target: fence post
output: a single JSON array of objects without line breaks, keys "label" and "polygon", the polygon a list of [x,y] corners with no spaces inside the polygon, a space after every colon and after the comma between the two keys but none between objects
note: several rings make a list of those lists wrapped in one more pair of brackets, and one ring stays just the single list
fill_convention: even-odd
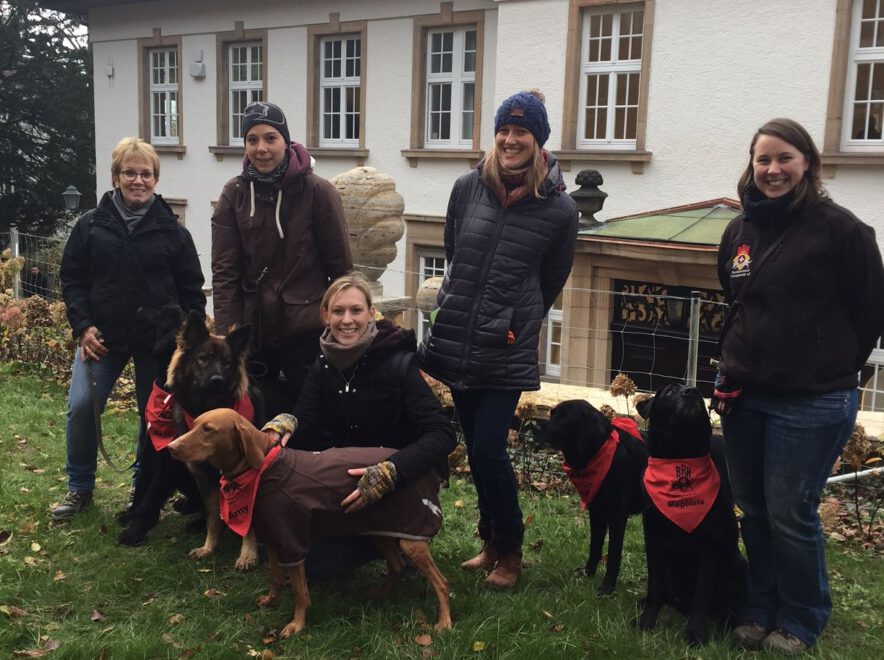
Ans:
[{"label": "fence post", "polygon": [[696,387],[697,383],[697,374],[699,354],[699,335],[700,313],[701,292],[696,290],[691,291],[689,326],[689,339],[687,365],[687,385],[690,387]]},{"label": "fence post", "polygon": [[[12,250],[12,257],[16,258],[20,256],[19,234],[16,223],[10,224],[10,242]],[[13,288],[13,297],[17,299],[20,297],[20,290],[21,274],[19,270],[12,282]]]}]

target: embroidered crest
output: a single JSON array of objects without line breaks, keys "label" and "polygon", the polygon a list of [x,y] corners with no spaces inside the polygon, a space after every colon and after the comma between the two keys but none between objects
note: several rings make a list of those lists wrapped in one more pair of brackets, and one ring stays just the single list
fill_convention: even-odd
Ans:
[{"label": "embroidered crest", "polygon": [[513,108],[510,113],[511,116],[516,117],[524,117],[524,109],[520,108]]},{"label": "embroidered crest", "polygon": [[737,252],[732,261],[732,270],[735,272],[741,272],[746,271],[751,267],[750,246],[747,244],[743,244],[738,247]]}]

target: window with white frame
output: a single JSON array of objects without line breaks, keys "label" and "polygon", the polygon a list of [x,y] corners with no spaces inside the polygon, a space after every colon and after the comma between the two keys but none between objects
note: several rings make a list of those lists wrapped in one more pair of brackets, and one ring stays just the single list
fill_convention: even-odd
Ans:
[{"label": "window with white frame", "polygon": [[552,377],[560,377],[561,373],[561,357],[563,322],[563,297],[561,292],[549,312],[547,317],[545,361],[545,375]]},{"label": "window with white frame", "polygon": [[477,57],[477,30],[473,27],[432,30],[427,34],[426,72],[426,89],[425,148],[470,148],[473,143],[473,121],[475,110],[475,88]]},{"label": "window with white frame", "polygon": [[236,43],[228,46],[229,77],[229,110],[230,114],[229,129],[230,144],[238,143],[243,137],[241,133],[241,122],[244,109],[251,103],[263,100],[263,81],[264,75],[263,46],[259,43]]},{"label": "window with white frame", "polygon": [[359,146],[360,119],[361,53],[361,40],[359,36],[352,35],[323,38],[320,43],[320,146],[326,147]]},{"label": "window with white frame", "polygon": [[[435,251],[420,252],[419,259],[418,284],[419,288],[428,278],[435,277],[443,277],[445,272],[446,263],[444,253]],[[419,343],[428,332],[430,324],[429,313],[419,312],[418,324],[416,329]]]},{"label": "window with white frame", "polygon": [[578,126],[577,146],[585,148],[635,149],[638,124],[643,43],[644,6],[617,5],[600,9],[590,8],[583,13],[581,49],[581,72],[579,85]]},{"label": "window with white frame", "polygon": [[177,143],[179,135],[179,61],[177,48],[157,48],[149,50],[150,141],[154,144]]},{"label": "window with white frame", "polygon": [[884,0],[859,0],[854,2],[851,23],[850,45],[845,98],[842,145],[846,151],[871,151],[880,152],[884,146],[882,135],[884,128]]}]

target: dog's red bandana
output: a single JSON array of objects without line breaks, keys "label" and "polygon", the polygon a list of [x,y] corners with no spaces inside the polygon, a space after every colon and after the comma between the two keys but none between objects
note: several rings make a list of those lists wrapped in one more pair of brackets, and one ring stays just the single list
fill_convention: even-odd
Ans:
[{"label": "dog's red bandana", "polygon": [[[145,418],[148,434],[154,447],[158,451],[165,449],[167,445],[180,434],[174,418],[174,410],[175,398],[174,394],[165,390],[155,381],[146,407]],[[231,407],[248,420],[253,422],[254,412],[254,407],[247,393]],[[192,428],[194,419],[190,414],[185,411],[184,418],[187,428]]]},{"label": "dog's red bandana", "polygon": [[254,504],[261,476],[277,456],[283,447],[276,444],[267,454],[260,469],[251,469],[233,478],[220,477],[220,517],[233,531],[241,536],[245,536],[248,532],[250,527],[254,510]]},{"label": "dog's red bandana", "polygon": [[621,417],[612,419],[613,429],[594,457],[580,473],[575,473],[574,469],[564,460],[562,465],[563,470],[577,491],[581,499],[581,509],[584,510],[593,500],[609,471],[619,442],[619,435],[616,429],[620,429],[641,440],[641,434],[634,419]]},{"label": "dog's red bandana", "polygon": [[710,454],[699,458],[671,459],[649,458],[643,480],[647,492],[657,510],[685,532],[690,533],[701,523],[712,506],[718,494],[720,486],[720,476]]}]

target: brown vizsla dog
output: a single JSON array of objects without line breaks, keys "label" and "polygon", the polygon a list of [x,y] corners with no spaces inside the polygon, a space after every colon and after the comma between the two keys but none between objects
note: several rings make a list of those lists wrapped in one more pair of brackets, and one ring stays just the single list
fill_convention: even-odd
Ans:
[{"label": "brown vizsla dog", "polygon": [[258,475],[251,505],[248,498],[229,501],[227,523],[241,534],[248,524],[268,547],[271,578],[270,591],[256,600],[260,607],[270,606],[277,600],[287,574],[291,583],[294,602],[294,618],[282,630],[281,636],[286,638],[303,630],[310,601],[303,562],[312,542],[321,538],[355,534],[370,535],[385,560],[389,571],[381,593],[388,594],[405,566],[403,553],[425,576],[438,598],[439,615],[435,628],[440,631],[452,628],[447,580],[438,569],[427,545],[441,526],[437,479],[429,474],[414,483],[399,487],[371,505],[352,513],[346,513],[340,503],[355,487],[355,478],[347,474],[347,468],[368,466],[384,460],[395,451],[387,448],[334,448],[319,453],[274,447],[269,438],[232,409],[215,409],[197,417],[191,430],[170,443],[169,450],[176,459],[187,461],[207,461],[220,470],[226,482],[222,490],[231,497],[245,493]]}]

